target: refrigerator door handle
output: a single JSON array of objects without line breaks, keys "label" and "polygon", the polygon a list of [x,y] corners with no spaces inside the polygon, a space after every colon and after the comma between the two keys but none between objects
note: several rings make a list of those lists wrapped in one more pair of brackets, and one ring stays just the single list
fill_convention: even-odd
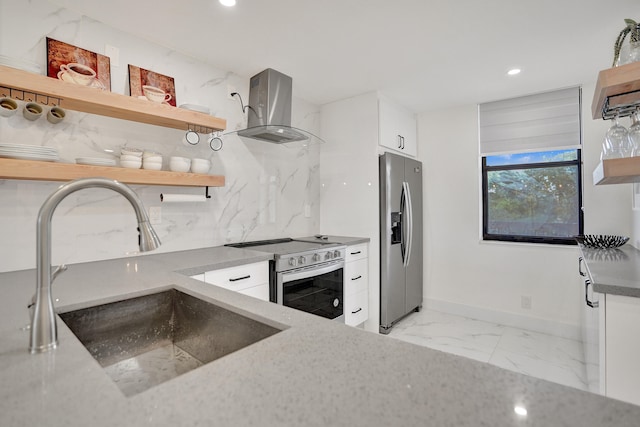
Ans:
[{"label": "refrigerator door handle", "polygon": [[406,252],[407,248],[406,233],[406,211],[407,205],[406,200],[407,197],[405,189],[405,184],[403,181],[402,187],[400,205],[400,214],[402,219],[400,225],[400,247],[403,265],[407,265],[405,261],[407,256]]},{"label": "refrigerator door handle", "polygon": [[409,184],[406,180],[403,184],[403,193],[405,200],[405,207],[403,215],[406,219],[406,225],[407,223],[406,232],[403,240],[405,243],[405,247],[403,264],[405,267],[409,265],[411,256],[412,249],[413,231],[413,222],[412,201]]}]

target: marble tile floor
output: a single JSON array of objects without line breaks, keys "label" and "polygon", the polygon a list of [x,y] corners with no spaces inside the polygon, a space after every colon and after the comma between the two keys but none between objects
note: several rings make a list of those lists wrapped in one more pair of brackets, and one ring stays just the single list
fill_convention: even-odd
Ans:
[{"label": "marble tile floor", "polygon": [[408,342],[470,358],[506,369],[587,391],[586,367],[584,362],[581,342],[559,337],[478,320],[427,309],[423,309],[420,313],[412,313],[395,325],[388,336]]}]

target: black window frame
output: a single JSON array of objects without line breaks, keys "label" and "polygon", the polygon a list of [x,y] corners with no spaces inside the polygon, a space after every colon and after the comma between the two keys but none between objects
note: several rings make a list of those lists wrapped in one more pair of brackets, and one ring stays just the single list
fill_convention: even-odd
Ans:
[{"label": "black window frame", "polygon": [[492,234],[487,232],[488,228],[489,215],[488,208],[488,172],[503,170],[515,170],[558,167],[577,166],[578,202],[578,224],[579,234],[582,235],[584,231],[583,197],[582,156],[581,149],[576,147],[577,156],[574,160],[517,164],[493,166],[487,166],[487,156],[482,156],[482,180],[483,240],[488,241],[496,241],[549,244],[566,245],[577,245],[576,240],[572,237],[529,236],[497,234]]}]

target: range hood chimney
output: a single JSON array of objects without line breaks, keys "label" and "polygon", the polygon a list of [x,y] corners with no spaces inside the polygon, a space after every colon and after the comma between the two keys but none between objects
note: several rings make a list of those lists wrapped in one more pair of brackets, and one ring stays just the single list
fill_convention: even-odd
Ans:
[{"label": "range hood chimney", "polygon": [[306,140],[310,138],[304,131],[291,127],[292,83],[292,78],[272,69],[267,69],[251,77],[248,104],[248,128],[237,132],[239,136],[280,144]]}]

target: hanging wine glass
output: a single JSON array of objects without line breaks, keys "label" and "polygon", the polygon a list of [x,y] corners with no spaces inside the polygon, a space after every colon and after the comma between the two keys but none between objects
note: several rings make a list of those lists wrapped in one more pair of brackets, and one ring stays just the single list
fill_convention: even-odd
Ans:
[{"label": "hanging wine glass", "polygon": [[640,156],[640,108],[638,108],[631,116],[632,123],[628,131],[628,137],[632,152],[631,156]]},{"label": "hanging wine glass", "polygon": [[605,142],[611,147],[611,151],[609,155],[604,157],[609,159],[625,157],[630,155],[630,144],[627,129],[619,123],[619,118],[617,114],[612,120],[613,124],[606,133]]},{"label": "hanging wine glass", "polygon": [[613,158],[612,155],[612,149],[609,143],[605,137],[605,139],[602,144],[602,152],[601,150],[600,160],[610,159]]}]

